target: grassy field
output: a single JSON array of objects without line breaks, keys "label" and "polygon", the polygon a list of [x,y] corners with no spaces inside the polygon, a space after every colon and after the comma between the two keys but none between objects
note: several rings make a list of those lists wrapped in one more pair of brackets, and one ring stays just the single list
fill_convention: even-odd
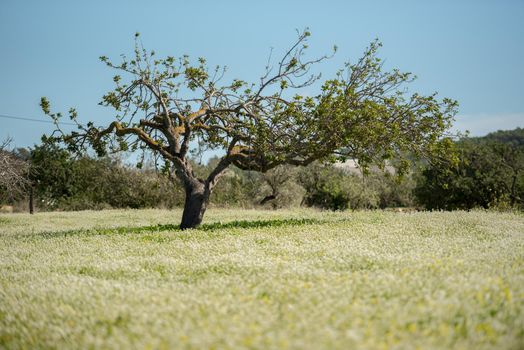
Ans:
[{"label": "grassy field", "polygon": [[209,210],[203,229],[180,232],[176,228],[181,213],[177,211],[147,210],[0,215],[0,348],[71,348],[160,349],[164,348],[265,349],[520,349],[524,348],[524,215],[518,214],[483,212],[422,213],[364,212],[325,213],[307,210],[285,211]]}]

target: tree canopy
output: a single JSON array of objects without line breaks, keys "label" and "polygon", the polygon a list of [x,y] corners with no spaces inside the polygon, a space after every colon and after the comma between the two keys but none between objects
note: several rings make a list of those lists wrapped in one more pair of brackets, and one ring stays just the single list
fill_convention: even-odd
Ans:
[{"label": "tree canopy", "polygon": [[[144,49],[137,33],[133,58],[123,56],[118,64],[103,55],[100,60],[119,73],[113,77],[116,88],[103,96],[101,104],[115,109],[106,127],[96,127],[91,121],[85,125],[78,124],[78,130],[58,136],[72,149],[81,150],[90,145],[101,155],[108,150],[151,150],[165,159],[169,167],[173,166],[186,191],[186,200],[181,228],[194,227],[201,222],[211,191],[226,168],[232,165],[245,169],[265,172],[281,164],[307,165],[315,161],[331,161],[355,158],[363,168],[373,163],[381,165],[388,159],[395,158],[406,160],[408,156],[442,158],[452,144],[446,135],[457,109],[457,102],[450,99],[437,100],[436,94],[424,96],[417,93],[407,94],[406,84],[414,80],[414,75],[397,70],[385,71],[377,52],[381,45],[379,41],[374,41],[354,63],[346,63],[334,77],[320,84],[320,75],[312,74],[312,67],[330,57],[307,58],[307,40],[310,34],[307,30],[298,35],[297,39],[278,61],[270,59],[258,83],[251,83],[238,79],[226,80],[226,69],[222,67],[209,68],[202,57],[194,64],[188,56],[157,58],[155,52]],[[192,150],[222,149],[224,154],[213,170],[203,179],[195,175],[189,160]],[[42,97],[41,108],[58,123],[61,114],[51,112],[49,101]],[[317,81],[320,88],[316,95],[305,94],[305,87],[317,87]],[[77,122],[77,111],[71,108],[68,116]]]}]

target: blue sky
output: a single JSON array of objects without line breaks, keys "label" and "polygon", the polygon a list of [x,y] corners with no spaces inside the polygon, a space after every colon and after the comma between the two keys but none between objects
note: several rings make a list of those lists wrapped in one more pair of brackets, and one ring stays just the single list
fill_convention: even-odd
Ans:
[{"label": "blue sky", "polygon": [[[439,92],[440,97],[449,97],[459,101],[460,109],[455,128],[459,130],[469,129],[473,135],[482,135],[494,130],[524,127],[524,11],[524,0],[478,1],[337,1],[333,0],[227,1],[47,1],[1,0],[0,5],[0,115],[45,119],[38,105],[41,96],[48,96],[55,110],[65,112],[72,106],[77,107],[82,121],[94,120],[98,125],[112,119],[112,110],[97,105],[102,95],[112,87],[112,71],[97,60],[102,55],[117,59],[121,53],[132,53],[134,32],[140,32],[144,45],[160,54],[177,56],[206,57],[211,66],[218,64],[229,66],[228,77],[256,81],[263,71],[271,46],[276,55],[286,49],[296,37],[296,31],[309,27],[311,31],[310,52],[312,56],[329,53],[335,43],[339,49],[336,56],[318,67],[327,79],[346,61],[357,59],[369,42],[378,37],[384,45],[380,53],[388,68],[396,67],[416,74],[419,78],[409,89],[424,93]],[[30,146],[39,141],[41,134],[53,130],[50,124],[0,118],[0,140],[10,135],[18,147]]]}]

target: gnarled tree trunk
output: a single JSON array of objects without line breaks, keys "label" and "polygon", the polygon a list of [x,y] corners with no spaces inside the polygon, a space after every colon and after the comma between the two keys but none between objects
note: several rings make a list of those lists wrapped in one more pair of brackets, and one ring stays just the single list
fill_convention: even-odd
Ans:
[{"label": "gnarled tree trunk", "polygon": [[185,186],[186,197],[185,200],[184,209],[180,226],[181,230],[197,227],[202,221],[209,199],[210,191],[208,185],[200,183]]}]

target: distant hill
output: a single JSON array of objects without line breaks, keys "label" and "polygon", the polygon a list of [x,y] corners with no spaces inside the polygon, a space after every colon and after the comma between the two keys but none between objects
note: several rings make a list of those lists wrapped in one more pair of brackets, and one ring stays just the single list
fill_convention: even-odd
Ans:
[{"label": "distant hill", "polygon": [[501,130],[487,134],[486,136],[474,138],[479,140],[486,141],[495,141],[516,146],[520,148],[524,148],[524,128],[517,128],[513,130]]}]

